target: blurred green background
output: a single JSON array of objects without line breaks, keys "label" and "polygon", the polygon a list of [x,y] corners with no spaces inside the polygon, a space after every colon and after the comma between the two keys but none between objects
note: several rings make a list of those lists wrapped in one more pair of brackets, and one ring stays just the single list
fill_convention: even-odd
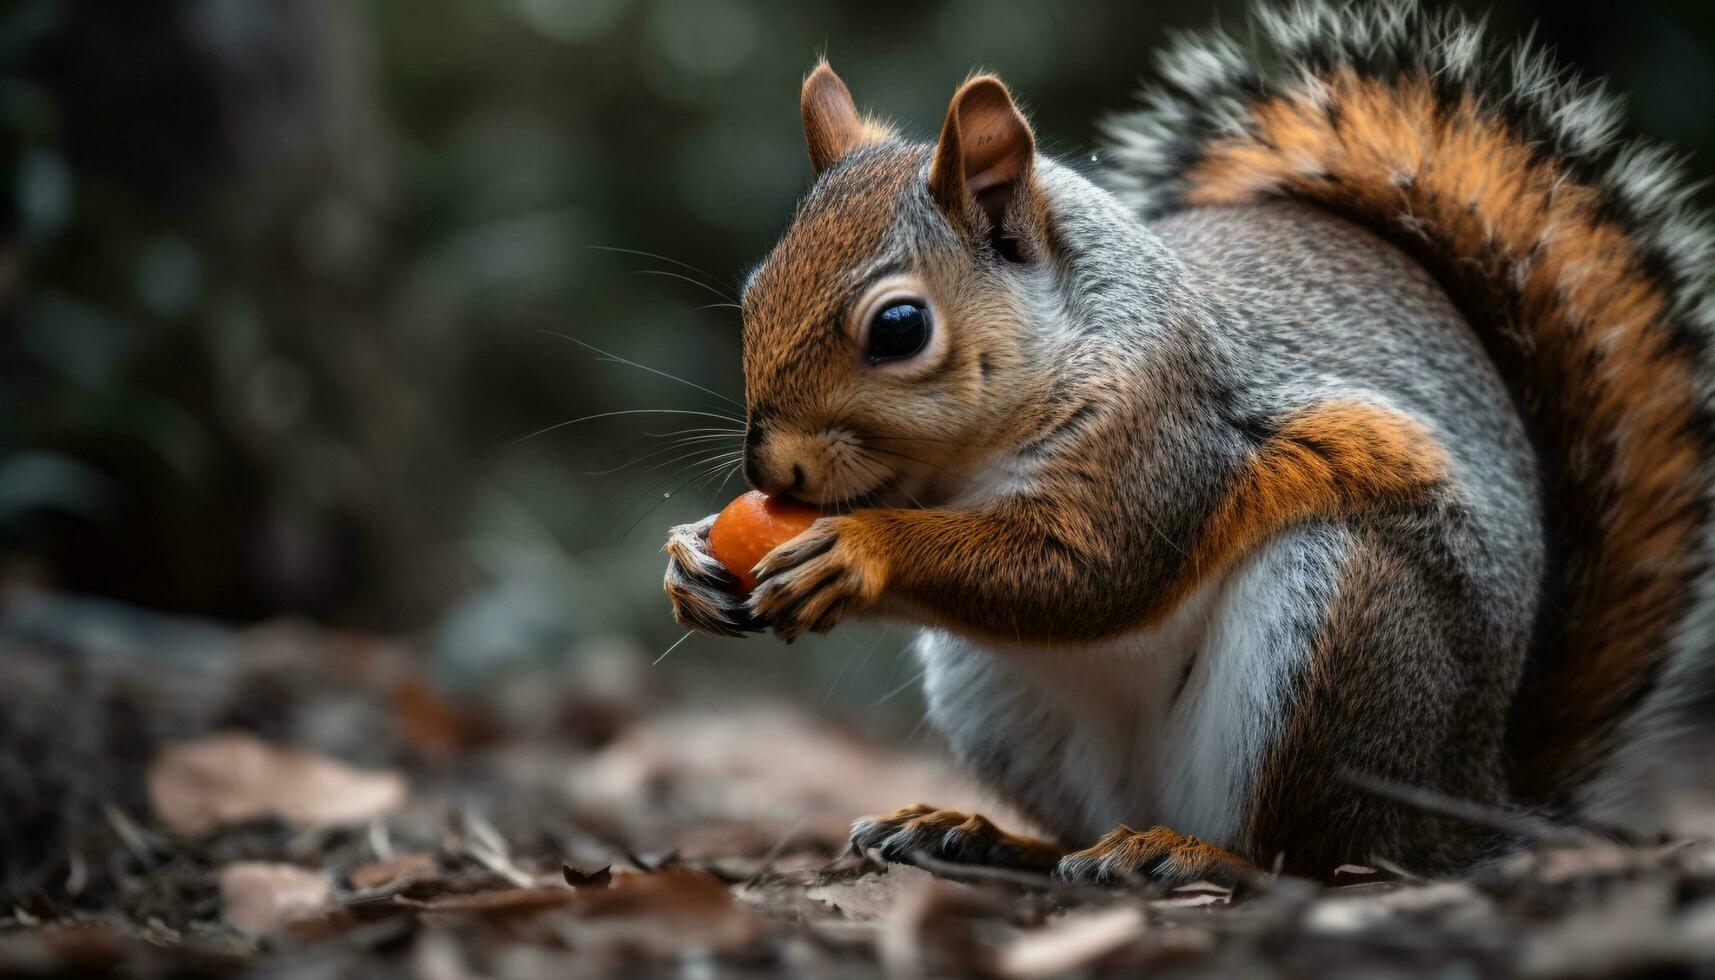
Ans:
[{"label": "blurred green background", "polygon": [[[559,332],[738,398],[737,314],[720,305],[783,225],[808,180],[796,105],[800,76],[824,50],[863,104],[928,139],[955,84],[978,65],[1000,72],[1028,104],[1049,153],[1088,153],[1100,114],[1124,106],[1170,31],[1241,20],[1242,3],[796,2],[748,0],[274,0],[11,0],[0,18],[0,585],[36,584],[239,623],[292,614],[347,628],[421,634],[451,682],[606,644],[652,658],[679,637],[659,587],[665,527],[716,509],[737,487],[703,479],[662,433],[730,423],[700,415],[626,414],[533,432],[591,414],[657,409],[731,414],[732,406],[644,371],[603,361]],[[1625,91],[1637,128],[1686,148],[1702,175],[1715,159],[1715,5],[1699,0],[1584,5],[1508,0],[1490,9],[1490,25],[1509,38],[1532,28],[1567,61]],[[702,681],[788,687],[851,710],[872,705],[910,670],[901,661],[905,630],[855,630],[793,646],[692,637],[662,668]]]}]

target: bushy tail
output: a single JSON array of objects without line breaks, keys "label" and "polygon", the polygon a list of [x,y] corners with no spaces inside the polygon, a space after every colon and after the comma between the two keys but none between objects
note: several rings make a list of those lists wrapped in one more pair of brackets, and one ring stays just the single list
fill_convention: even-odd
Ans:
[{"label": "bushy tail", "polygon": [[1711,580],[1712,423],[1715,238],[1676,157],[1656,146],[1620,139],[1621,106],[1598,87],[1579,82],[1532,45],[1499,48],[1462,15],[1428,15],[1409,2],[1341,6],[1314,3],[1255,15],[1255,37],[1245,45],[1221,35],[1192,36],[1162,57],[1162,84],[1145,92],[1143,109],[1108,121],[1114,188],[1147,214],[1280,197],[1309,202],[1362,223],[1414,253],[1454,297],[1515,392],[1541,456],[1552,570],[1533,671],[1515,718],[1516,787],[1522,801],[1566,805],[1588,792],[1622,749],[1659,727],[1689,692],[1715,637],[1715,587]]}]

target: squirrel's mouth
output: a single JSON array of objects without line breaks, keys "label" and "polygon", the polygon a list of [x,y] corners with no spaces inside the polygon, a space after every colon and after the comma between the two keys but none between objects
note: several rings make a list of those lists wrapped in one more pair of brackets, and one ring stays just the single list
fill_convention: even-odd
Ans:
[{"label": "squirrel's mouth", "polygon": [[839,500],[820,504],[819,509],[826,514],[839,515],[867,507],[917,507],[922,505],[909,493],[904,491],[904,475],[894,473],[872,488],[850,495]]},{"label": "squirrel's mouth", "polygon": [[820,509],[825,513],[839,515],[866,506],[885,506],[890,503],[886,498],[901,484],[901,476],[894,474],[875,487],[839,500],[821,505]]}]

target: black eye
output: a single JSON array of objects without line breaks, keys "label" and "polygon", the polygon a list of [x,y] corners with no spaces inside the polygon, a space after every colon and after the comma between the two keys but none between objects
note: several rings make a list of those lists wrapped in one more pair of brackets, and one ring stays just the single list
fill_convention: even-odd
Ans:
[{"label": "black eye", "polygon": [[907,358],[921,351],[927,345],[931,328],[929,311],[921,304],[911,301],[901,301],[887,306],[875,315],[869,329],[867,357],[870,363]]}]

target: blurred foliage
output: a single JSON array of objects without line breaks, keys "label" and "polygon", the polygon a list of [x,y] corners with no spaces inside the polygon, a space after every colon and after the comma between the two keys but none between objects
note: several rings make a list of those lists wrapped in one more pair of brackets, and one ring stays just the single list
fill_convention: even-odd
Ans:
[{"label": "blurred foliage", "polygon": [[[1041,4],[992,0],[842,4],[780,0],[204,0],[116,3],[99,0],[13,0],[0,15],[0,141],[6,230],[0,252],[0,540],[7,572],[162,608],[246,619],[293,612],[360,628],[433,626],[451,674],[557,654],[577,637],[637,638],[656,651],[677,638],[659,588],[663,528],[714,509],[735,487],[684,465],[660,433],[732,423],[696,415],[624,414],[533,432],[588,415],[657,409],[732,414],[731,405],[646,371],[602,360],[554,331],[738,398],[737,317],[723,302],[782,225],[808,180],[795,102],[801,72],[825,50],[861,101],[928,139],[955,84],[974,66],[998,70],[1026,100],[1048,153],[1086,155],[1102,112],[1123,106],[1168,30],[1239,21],[1239,2]],[[1698,0],[1592,5],[1506,0],[1489,17],[1506,36],[1536,28],[1565,58],[1627,93],[1637,127],[1687,148],[1704,174],[1715,157],[1715,7]],[[695,639],[696,659],[719,675],[746,649],[745,679],[789,675],[813,657]],[[845,655],[816,662],[834,684],[858,651],[883,647],[871,674],[895,662],[904,632],[819,640]]]}]

